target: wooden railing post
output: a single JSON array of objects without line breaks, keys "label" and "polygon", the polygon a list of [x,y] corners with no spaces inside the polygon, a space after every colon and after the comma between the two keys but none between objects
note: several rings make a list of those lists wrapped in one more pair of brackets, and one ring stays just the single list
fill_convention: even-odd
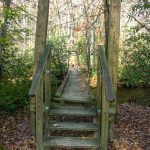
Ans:
[{"label": "wooden railing post", "polygon": [[[98,46],[98,57],[99,57],[98,61],[99,65],[98,66],[99,68],[98,73],[100,73],[103,75],[98,75],[98,91],[99,89],[98,97],[102,98],[101,99],[101,104],[100,102],[98,102],[98,105],[102,104],[101,105],[101,124],[100,128],[101,134],[100,140],[101,138],[101,149],[103,150],[107,150],[108,140],[109,135],[110,119],[110,114],[114,114],[115,111],[112,109],[110,109],[110,104],[116,99],[112,86],[111,78],[110,76],[108,64],[106,58],[104,47],[101,45],[102,46]],[[101,78],[101,82],[100,80]],[[101,92],[101,96],[100,94]]]},{"label": "wooden railing post", "polygon": [[[35,72],[37,67],[38,66],[42,55],[44,51],[46,46],[47,32],[48,22],[49,10],[49,6],[50,0],[38,0],[38,8],[37,19],[36,32],[35,45],[34,58],[35,66],[34,64]],[[40,85],[38,90],[34,93],[36,97],[36,132],[36,141],[37,145],[36,150],[44,150],[43,143],[43,79],[41,79]],[[43,75],[43,67],[41,70],[41,71]],[[35,81],[35,83],[37,82],[39,81]]]},{"label": "wooden railing post", "polygon": [[50,53],[49,53],[45,67],[45,77],[44,75],[45,79],[45,96],[44,111],[45,111],[44,116],[45,121],[43,122],[45,123],[44,128],[44,134],[45,136],[48,131],[47,132],[46,128],[48,124],[48,119],[49,115],[48,113],[50,108],[51,98],[51,58]]},{"label": "wooden railing post", "polygon": [[101,150],[107,150],[108,141],[109,133],[109,107],[110,103],[106,100],[106,95],[105,86],[103,82],[102,87],[102,103],[101,118]]},{"label": "wooden railing post", "polygon": [[35,96],[33,97],[31,97],[30,100],[30,131],[32,135],[35,135],[36,133],[35,129],[36,121],[36,100]]},{"label": "wooden railing post", "polygon": [[101,116],[102,102],[102,70],[99,68],[101,68],[100,65],[99,57],[97,57],[98,61],[97,59],[97,99],[96,97],[97,101],[97,109],[98,113],[97,111],[98,119],[98,124],[99,128],[98,131],[99,129],[98,134],[99,141],[100,143],[101,129]]},{"label": "wooden railing post", "polygon": [[49,108],[50,103],[51,99],[51,59],[50,61],[51,57],[50,59],[50,53],[49,56],[48,56],[45,68],[45,106],[47,111]]},{"label": "wooden railing post", "polygon": [[[50,65],[49,60],[50,62],[49,56],[50,58],[49,53],[50,53],[48,48],[47,47],[44,51],[43,55],[42,55],[38,65],[36,68],[36,71],[33,77],[32,84],[29,93],[30,96],[32,101],[31,100],[30,109],[32,111],[34,111],[34,113],[31,113],[31,130],[34,132],[36,132],[37,150],[42,150],[43,144],[43,134],[44,128],[43,124],[45,120],[48,113],[45,113],[44,115],[45,110],[44,106],[45,102],[47,107],[47,105],[49,106],[50,101],[50,97],[51,93],[50,90],[51,86],[49,82],[50,82]],[[43,87],[44,77],[45,77],[46,78],[44,92],[43,91]],[[47,68],[45,71],[47,70],[47,73],[44,75],[46,76],[42,75],[44,74],[44,69]],[[42,94],[45,93],[45,96]],[[36,118],[35,115],[35,111],[36,113]],[[36,124],[35,122],[36,119]],[[35,131],[33,130],[36,129]]]},{"label": "wooden railing post", "polygon": [[43,141],[43,79],[41,79],[41,82],[38,90],[36,96],[36,111],[37,109],[36,114],[36,144],[37,142],[36,146],[36,150],[44,150]]},{"label": "wooden railing post", "polygon": [[[120,27],[120,16],[121,0],[110,0],[110,7],[109,24],[108,47],[108,63],[109,67],[110,75],[112,79],[112,82],[113,88],[115,92],[116,98],[117,96],[117,87],[118,69],[118,59],[119,45]],[[115,115],[117,102],[115,101],[111,103],[110,108],[114,113],[110,115],[110,125],[109,130],[110,136],[113,136],[114,122],[116,114]]]},{"label": "wooden railing post", "polygon": [[[103,150],[107,150],[108,141],[109,133],[109,108],[110,103],[106,100],[106,94],[104,80],[103,71],[101,67],[100,67],[102,64],[101,65],[99,60],[99,68],[101,68],[101,70],[99,70],[101,74],[100,79],[100,86],[101,94],[100,92],[101,96],[101,121],[100,119],[101,123],[100,129],[101,131],[101,138],[100,136],[101,142],[101,149]],[[103,49],[103,46],[99,46],[99,48],[98,46],[99,50]]]}]

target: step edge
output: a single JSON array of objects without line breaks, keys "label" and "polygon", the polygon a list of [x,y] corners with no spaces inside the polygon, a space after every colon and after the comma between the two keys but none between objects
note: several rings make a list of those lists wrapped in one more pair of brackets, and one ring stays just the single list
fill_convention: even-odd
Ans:
[{"label": "step edge", "polygon": [[[44,143],[44,147],[60,147],[64,148],[62,147],[78,148],[96,148],[100,147],[98,140],[95,138],[94,137],[92,138],[86,137],[88,138],[83,137],[85,138],[77,137],[67,137],[55,136],[51,136],[53,137],[49,137],[49,138],[45,139]],[[75,140],[77,140],[82,141],[82,140],[86,142],[87,143],[91,143],[86,140],[89,140],[93,142],[91,145],[84,144],[82,147],[82,145],[78,145],[74,146],[74,144],[71,146],[71,143],[68,147],[67,143],[65,146],[65,143],[63,144],[60,143],[59,145],[59,143],[51,144],[49,140],[50,140],[50,138],[52,138],[54,141],[54,138],[58,140],[65,140],[63,141],[67,140],[72,140],[72,141],[68,141],[70,142],[67,141],[69,143],[73,142],[74,139]],[[75,144],[76,143],[78,143],[78,141],[74,141]]]},{"label": "step edge", "polygon": [[[89,131],[96,131],[97,129],[97,124],[96,123],[82,122],[83,123],[79,122],[59,122],[51,121],[53,122],[49,122],[47,128],[49,130],[67,130],[80,131],[84,131],[82,130]],[[61,124],[65,124],[63,125],[66,126],[64,125],[68,123],[69,125],[70,123],[70,128],[69,126],[64,127],[54,126],[51,125],[54,124],[59,124],[57,125]],[[82,128],[78,127],[80,128],[75,128],[71,126],[72,123],[72,125],[76,125],[79,126],[77,125],[83,126],[81,125],[85,126],[84,125],[90,126],[86,128],[84,126],[83,128],[81,127]]]}]

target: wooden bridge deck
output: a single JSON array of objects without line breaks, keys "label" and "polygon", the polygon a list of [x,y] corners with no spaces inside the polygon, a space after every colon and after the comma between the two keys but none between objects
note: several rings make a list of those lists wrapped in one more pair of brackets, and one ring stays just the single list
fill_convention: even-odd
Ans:
[{"label": "wooden bridge deck", "polygon": [[81,103],[83,101],[89,101],[90,99],[88,90],[83,80],[82,79],[80,72],[76,68],[72,68],[71,70],[70,68],[70,75],[68,80],[66,84],[62,94],[61,97],[65,99],[71,100],[71,99],[75,101],[73,102],[79,101],[80,99]]}]

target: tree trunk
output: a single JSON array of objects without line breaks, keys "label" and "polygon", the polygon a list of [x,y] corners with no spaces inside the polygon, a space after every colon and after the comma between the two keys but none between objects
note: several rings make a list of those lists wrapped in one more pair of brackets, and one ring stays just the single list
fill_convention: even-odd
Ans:
[{"label": "tree trunk", "polygon": [[110,0],[104,0],[104,14],[105,28],[105,49],[106,57],[108,57],[108,45],[109,31],[109,8],[110,10],[109,6],[110,8],[109,3]]},{"label": "tree trunk", "polygon": [[[8,23],[8,17],[6,16],[4,16],[4,22],[1,27],[0,30],[0,38],[5,39],[7,35]],[[3,71],[3,56],[2,55],[3,51],[5,51],[6,46],[5,42],[1,42],[0,45],[0,79],[2,77]],[[3,3],[5,9],[10,9],[11,1],[12,0],[4,0]]]}]

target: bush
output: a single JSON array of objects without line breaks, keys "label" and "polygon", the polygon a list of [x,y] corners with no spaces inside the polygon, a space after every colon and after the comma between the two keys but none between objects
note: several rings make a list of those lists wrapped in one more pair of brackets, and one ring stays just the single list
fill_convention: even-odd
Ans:
[{"label": "bush", "polygon": [[145,33],[136,34],[136,32],[133,32],[131,29],[131,34],[129,38],[127,38],[124,42],[124,44],[121,50],[121,67],[120,76],[121,80],[123,80],[127,86],[145,86],[149,84],[150,82],[150,44],[149,46],[150,40],[150,35]]},{"label": "bush", "polygon": [[[19,49],[15,48],[15,46],[9,45],[8,44],[6,48],[3,52],[1,57],[3,58],[3,75],[1,79],[0,86],[0,110],[3,111],[10,111],[12,112],[21,109],[29,104],[29,97],[28,95],[29,89],[31,85],[31,78],[33,70],[32,65],[33,67],[33,60],[32,56],[28,55],[29,54],[22,55]],[[66,73],[67,68],[66,61],[66,56],[64,55],[66,52],[65,41],[66,40],[60,37],[53,37],[50,42],[51,46],[52,70],[52,97],[53,97],[64,76]]]},{"label": "bush", "polygon": [[51,84],[52,88],[52,98],[54,97],[57,89],[58,88],[67,72],[67,55],[66,40],[65,38],[57,35],[53,34],[51,37],[49,42],[51,46],[51,66],[52,82]]},{"label": "bush", "polygon": [[[15,56],[14,54],[12,58],[12,56],[10,57],[4,57],[5,59],[5,64],[3,67],[3,76],[0,83],[0,110],[3,111],[15,111],[24,107],[28,104],[29,100],[28,92],[30,87],[31,82],[31,78],[32,72],[33,61],[32,57],[28,55],[22,56]],[[7,54],[9,56],[8,51]]]},{"label": "bush", "polygon": [[75,44],[73,48],[78,51],[79,55],[79,62],[82,64],[87,64],[87,53],[85,45],[86,47],[86,41],[85,37],[81,37]]}]

